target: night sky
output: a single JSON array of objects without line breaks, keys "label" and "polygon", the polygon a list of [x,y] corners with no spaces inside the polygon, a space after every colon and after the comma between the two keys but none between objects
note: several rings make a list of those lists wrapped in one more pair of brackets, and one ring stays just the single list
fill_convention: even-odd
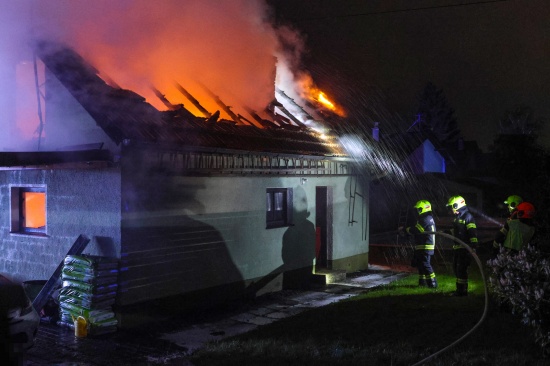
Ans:
[{"label": "night sky", "polygon": [[[498,120],[510,109],[519,104],[531,107],[535,113],[535,118],[550,119],[550,75],[546,56],[550,55],[550,0],[417,0],[374,1],[354,0],[339,1],[323,0],[271,0],[277,17],[294,25],[304,37],[306,48],[302,67],[307,68],[320,86],[330,90],[337,98],[356,99],[352,107],[359,108],[371,104],[359,118],[381,121],[381,131],[394,128],[396,119],[405,127],[413,123],[419,95],[428,81],[443,90],[449,104],[454,110],[462,133],[466,140],[476,140],[481,148],[486,151],[497,131]],[[550,148],[550,121],[537,141]],[[379,112],[374,117],[371,109]]]}]

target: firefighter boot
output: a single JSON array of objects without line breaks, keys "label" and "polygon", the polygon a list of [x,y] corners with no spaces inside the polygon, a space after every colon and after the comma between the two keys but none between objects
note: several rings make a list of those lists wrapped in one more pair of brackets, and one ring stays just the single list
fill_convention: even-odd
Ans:
[{"label": "firefighter boot", "polygon": [[424,278],[419,278],[418,286],[421,287],[426,287],[428,284],[426,279]]},{"label": "firefighter boot", "polygon": [[434,288],[434,289],[438,287],[437,281],[435,277],[434,278],[428,279],[427,282],[427,286],[430,288]]},{"label": "firefighter boot", "polygon": [[467,296],[468,294],[468,284],[466,283],[457,283],[456,286],[456,291],[451,295],[454,296]]}]

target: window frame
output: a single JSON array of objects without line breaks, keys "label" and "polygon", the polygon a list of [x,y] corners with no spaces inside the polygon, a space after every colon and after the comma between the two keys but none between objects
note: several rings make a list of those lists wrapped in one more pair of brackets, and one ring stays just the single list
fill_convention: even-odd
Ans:
[{"label": "window frame", "polygon": [[[10,233],[13,234],[29,235],[34,236],[47,236],[47,191],[45,186],[37,186],[33,185],[31,186],[19,185],[17,186],[10,186],[10,198],[11,202],[10,213]],[[23,211],[24,193],[40,193],[44,194],[44,226],[37,228],[33,228],[24,226],[25,220],[23,216]]]},{"label": "window frame", "polygon": [[[285,227],[292,226],[293,200],[293,192],[292,188],[266,188],[266,229]],[[276,210],[274,209],[278,202],[280,209]],[[280,197],[280,199],[276,199],[276,197]]]}]

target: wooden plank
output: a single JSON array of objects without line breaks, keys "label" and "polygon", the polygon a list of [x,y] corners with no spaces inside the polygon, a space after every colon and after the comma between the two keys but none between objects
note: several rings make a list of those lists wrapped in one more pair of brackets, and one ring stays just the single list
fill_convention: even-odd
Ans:
[{"label": "wooden plank", "polygon": [[[50,295],[54,291],[55,287],[59,280],[62,270],[64,263],[65,258],[63,258],[58,266],[50,278],[43,287],[36,297],[33,302],[33,306],[35,310],[39,313],[46,304]],[[72,246],[69,250],[66,256],[71,255],[77,255],[81,254],[87,245],[89,243],[90,239],[84,235],[81,234],[76,240]]]}]

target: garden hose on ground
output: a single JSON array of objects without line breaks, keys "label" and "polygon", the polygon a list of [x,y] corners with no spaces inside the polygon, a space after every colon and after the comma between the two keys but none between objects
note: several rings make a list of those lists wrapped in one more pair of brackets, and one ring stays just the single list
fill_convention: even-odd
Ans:
[{"label": "garden hose on ground", "polygon": [[472,255],[479,267],[483,282],[484,286],[485,296],[485,301],[484,310],[482,315],[478,322],[467,332],[462,336],[452,343],[440,350],[410,366],[415,366],[420,365],[450,349],[455,346],[469,335],[476,329],[479,327],[485,318],[488,311],[489,297],[487,284],[484,273],[481,261],[473,249],[463,242],[452,235],[440,232],[429,232],[427,231],[422,234],[433,234],[440,235],[447,238],[451,239],[458,243],[464,248]]}]

